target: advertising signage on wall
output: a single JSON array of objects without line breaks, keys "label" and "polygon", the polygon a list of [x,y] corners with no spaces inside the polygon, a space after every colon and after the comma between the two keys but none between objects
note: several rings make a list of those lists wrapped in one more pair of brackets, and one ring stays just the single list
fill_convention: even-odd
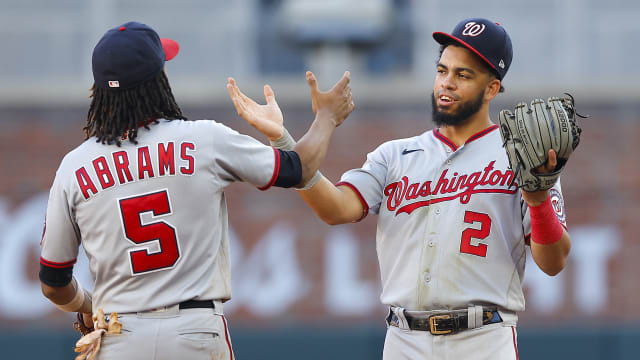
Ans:
[{"label": "advertising signage on wall", "polygon": [[[351,321],[367,323],[385,313],[378,299],[380,288],[374,245],[374,224],[370,222],[361,226],[347,226],[327,227],[319,223],[312,230],[297,221],[285,217],[271,224],[257,223],[257,229],[246,231],[249,225],[237,219],[231,222],[232,300],[225,304],[225,311],[238,322],[259,320],[266,324],[277,315],[288,314],[290,320],[305,322],[322,322],[332,318],[347,318]],[[528,303],[523,318],[550,315],[563,311],[563,318],[569,317],[582,318],[609,315],[613,310],[607,305],[616,299],[608,281],[611,276],[610,265],[621,250],[621,238],[616,229],[609,226],[585,225],[572,227],[573,248],[567,269],[559,276],[551,278],[544,274],[532,263],[528,263],[525,278]],[[37,278],[39,245],[47,197],[46,192],[36,195],[13,211],[8,210],[6,201],[0,200],[0,290],[0,319],[28,322],[46,315],[57,316],[63,315],[42,296]],[[83,253],[73,270],[85,287],[91,288],[91,280],[86,257]],[[235,200],[250,201],[241,198],[246,191],[232,193]],[[305,218],[313,216],[298,203]]]}]

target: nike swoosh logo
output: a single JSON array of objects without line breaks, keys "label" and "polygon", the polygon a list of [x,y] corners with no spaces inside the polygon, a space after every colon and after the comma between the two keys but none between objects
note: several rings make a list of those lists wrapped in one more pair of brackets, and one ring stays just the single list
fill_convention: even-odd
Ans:
[{"label": "nike swoosh logo", "polygon": [[402,155],[405,155],[413,152],[420,151],[425,151],[422,149],[413,149],[411,150],[405,149],[402,151]]}]

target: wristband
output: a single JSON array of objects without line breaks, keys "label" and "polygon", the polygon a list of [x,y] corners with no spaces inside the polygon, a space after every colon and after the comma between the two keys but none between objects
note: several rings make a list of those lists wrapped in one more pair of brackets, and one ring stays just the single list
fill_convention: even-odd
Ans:
[{"label": "wristband", "polygon": [[296,144],[296,142],[287,130],[287,129],[283,127],[283,132],[282,136],[278,139],[274,141],[270,140],[270,144],[274,147],[280,149],[289,151],[293,150]]},{"label": "wristband", "polygon": [[296,188],[296,190],[301,191],[309,190],[311,188],[320,180],[323,176],[319,170],[317,170],[311,179],[301,188]]},{"label": "wristband", "polygon": [[[283,127],[283,132],[282,136],[278,139],[274,141],[270,141],[271,146],[275,147],[279,149],[290,151],[294,149],[296,142],[287,130],[287,129]],[[312,178],[301,188],[296,189],[302,191],[308,190],[312,187],[319,181],[322,176],[320,171],[316,171]]]},{"label": "wristband", "polygon": [[92,298],[91,294],[84,289],[82,287],[75,278],[73,278],[74,286],[76,291],[75,295],[72,300],[67,303],[62,305],[58,304],[55,304],[56,307],[64,311],[71,312],[92,313]]},{"label": "wristband", "polygon": [[548,245],[553,244],[560,240],[564,232],[564,228],[558,219],[551,203],[550,196],[541,205],[533,207],[534,206],[529,206],[529,210],[531,222],[531,240],[536,243],[544,245]]}]

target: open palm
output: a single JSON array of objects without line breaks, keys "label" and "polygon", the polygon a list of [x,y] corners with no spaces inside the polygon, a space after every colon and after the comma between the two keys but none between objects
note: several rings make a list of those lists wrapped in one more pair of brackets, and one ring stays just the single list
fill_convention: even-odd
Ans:
[{"label": "open palm", "polygon": [[260,105],[240,91],[234,79],[228,78],[227,88],[239,116],[240,116],[251,125],[263,134],[270,140],[274,141],[280,138],[283,132],[283,115],[275,99],[274,93],[269,85],[264,85],[264,93],[266,101],[266,105]]}]

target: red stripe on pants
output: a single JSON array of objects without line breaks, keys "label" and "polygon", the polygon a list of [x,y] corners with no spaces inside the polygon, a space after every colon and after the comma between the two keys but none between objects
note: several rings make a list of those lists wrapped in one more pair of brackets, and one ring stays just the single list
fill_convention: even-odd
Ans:
[{"label": "red stripe on pants", "polygon": [[512,325],[513,342],[516,356],[516,360],[519,360],[519,357],[518,352],[516,338],[515,329]]},{"label": "red stripe on pants", "polygon": [[225,339],[229,348],[230,355],[230,359],[233,360],[234,360],[234,357],[231,343],[229,339],[229,334],[225,317],[223,315],[222,318],[225,329]]}]

